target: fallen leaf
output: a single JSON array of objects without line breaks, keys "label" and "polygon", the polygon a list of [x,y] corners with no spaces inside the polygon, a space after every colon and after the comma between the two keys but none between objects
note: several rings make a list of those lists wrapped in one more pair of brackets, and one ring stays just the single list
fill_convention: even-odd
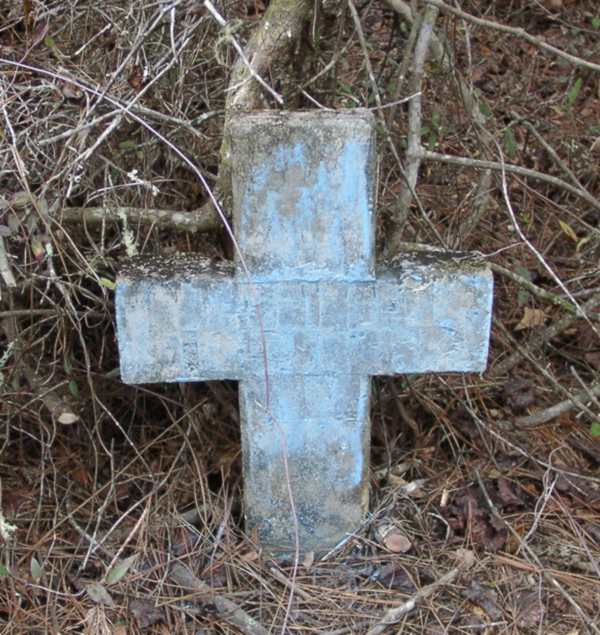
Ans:
[{"label": "fallen leaf", "polygon": [[258,560],[259,558],[259,553],[255,550],[251,550],[241,555],[240,558],[243,562],[254,562]]},{"label": "fallen leaf", "polygon": [[467,488],[456,497],[443,512],[443,514],[452,530],[463,536],[468,537],[472,545],[494,552],[502,548],[506,542],[508,531],[503,524],[496,526],[493,518],[490,518],[490,513],[480,498],[478,490],[472,486]]},{"label": "fallen leaf", "polygon": [[41,23],[33,32],[31,35],[31,46],[32,48],[36,46],[41,42],[42,42],[47,35],[49,27],[49,22],[47,21]]},{"label": "fallen leaf", "polygon": [[112,291],[116,290],[116,283],[110,279],[105,277],[100,277],[99,280],[100,284],[104,287]]},{"label": "fallen leaf", "polygon": [[94,603],[111,607],[116,606],[111,596],[104,586],[98,582],[93,582],[85,586],[87,595]]},{"label": "fallen leaf", "polygon": [[25,191],[18,191],[13,194],[10,200],[10,205],[14,208],[21,208],[31,204],[33,195]]},{"label": "fallen leaf", "polygon": [[46,251],[44,246],[42,242],[37,238],[33,238],[31,241],[31,249],[34,256],[37,262],[43,261],[46,255]]},{"label": "fallen leaf", "polygon": [[152,601],[145,599],[140,599],[136,598],[131,600],[128,606],[129,610],[136,619],[140,628],[146,628],[155,624],[163,619],[163,612],[161,608],[156,607]]},{"label": "fallen leaf", "polygon": [[61,92],[64,97],[69,100],[74,101],[78,101],[82,99],[84,95],[83,91],[76,86],[72,84],[64,82],[61,86]]},{"label": "fallen leaf", "polygon": [[532,309],[528,307],[524,307],[524,313],[520,321],[515,328],[515,331],[518,331],[533,328],[543,325],[546,319],[546,316],[543,310],[537,309]]},{"label": "fallen leaf", "polygon": [[128,78],[128,82],[134,90],[138,91],[142,88],[143,84],[143,73],[142,69],[139,65],[135,65],[132,69],[130,74]]},{"label": "fallen leaf", "polygon": [[178,585],[186,589],[206,591],[211,589],[210,587],[191,572],[188,567],[180,562],[175,562],[171,567],[169,573],[169,577]]},{"label": "fallen leaf", "polygon": [[79,420],[79,416],[74,413],[69,411],[65,411],[60,414],[58,418],[58,423],[65,425],[71,425]]},{"label": "fallen leaf", "polygon": [[539,593],[536,591],[529,591],[531,592],[521,593],[516,602],[518,608],[517,619],[517,625],[521,628],[533,628],[539,625],[541,621],[543,612],[543,607],[540,601]]},{"label": "fallen leaf", "polygon": [[106,584],[110,586],[110,585],[115,584],[121,580],[127,573],[137,558],[137,554],[129,557],[119,561],[110,569],[106,576]]},{"label": "fallen leaf", "polygon": [[308,572],[312,566],[314,562],[315,556],[314,551],[308,551],[304,556],[302,563],[302,565]]},{"label": "fallen leaf", "polygon": [[534,403],[536,396],[534,383],[528,379],[515,378],[507,381],[504,387],[503,392],[508,406],[515,412],[521,412]]},{"label": "fallen leaf", "polygon": [[31,576],[36,583],[39,582],[43,575],[43,569],[41,565],[38,560],[34,557],[32,557],[30,563],[30,570]]},{"label": "fallen leaf", "polygon": [[84,487],[88,486],[91,482],[91,476],[88,470],[83,466],[79,466],[72,469],[70,473],[71,479],[80,485]]},{"label": "fallen leaf", "polygon": [[497,603],[498,599],[498,593],[494,590],[488,587],[484,587],[474,580],[468,589],[464,593],[468,600],[480,607],[493,621],[498,621],[502,619],[503,614]]},{"label": "fallen leaf", "polygon": [[506,478],[499,478],[497,482],[498,493],[500,500],[504,506],[522,506],[523,502],[514,492],[510,483]]},{"label": "fallen leaf", "polygon": [[413,593],[417,590],[415,584],[412,578],[403,566],[397,563],[392,562],[379,569],[378,569],[371,575],[369,579],[378,581],[384,586],[389,589],[393,589],[398,590],[404,593]]},{"label": "fallen leaf", "polygon": [[385,548],[394,553],[407,553],[412,547],[412,543],[405,535],[395,528],[392,528],[387,531],[384,534],[381,542]]},{"label": "fallen leaf", "polygon": [[558,220],[559,224],[562,230],[573,242],[577,243],[580,240],[576,233],[570,225],[564,221]]},{"label": "fallen leaf", "polygon": [[178,558],[184,555],[186,555],[193,551],[199,540],[198,534],[187,527],[181,527],[177,530],[180,538],[179,541],[174,544],[172,548],[173,555]]},{"label": "fallen leaf", "polygon": [[457,564],[465,569],[469,569],[474,565],[475,561],[475,553],[471,550],[463,548],[458,548],[455,552],[455,556]]},{"label": "fallen leaf", "polygon": [[424,491],[423,487],[426,482],[426,479],[417,479],[413,481],[406,484],[398,488],[398,493],[416,498],[418,498],[424,495]]}]

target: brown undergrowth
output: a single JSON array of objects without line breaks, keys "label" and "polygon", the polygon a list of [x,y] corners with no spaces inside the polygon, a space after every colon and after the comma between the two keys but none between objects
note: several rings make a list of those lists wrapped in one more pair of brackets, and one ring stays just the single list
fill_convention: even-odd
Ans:
[{"label": "brown undergrowth", "polygon": [[[126,106],[193,159],[211,186],[217,184],[228,75],[236,55],[231,38],[244,45],[269,4],[260,0],[214,3],[228,25],[220,28],[201,2],[149,3],[26,0],[0,4],[0,58],[21,64],[0,62],[0,224],[2,425],[0,432],[0,623],[3,633],[261,633],[286,631],[296,633],[583,633],[600,629],[600,406],[597,374],[600,367],[600,299],[598,207],[560,185],[528,176],[428,160],[420,165],[416,201],[402,230],[402,241],[481,251],[496,268],[494,320],[488,371],[481,376],[413,376],[373,381],[371,513],[357,533],[323,560],[306,555],[294,580],[289,562],[268,560],[243,531],[237,389],[234,383],[132,387],[120,383],[114,327],[113,288],[118,265],[133,252],[197,251],[218,258],[232,255],[223,231],[190,231],[157,219],[131,220],[125,208],[176,210],[191,214],[208,203],[206,193],[191,171],[157,137],[120,111]],[[442,9],[435,28],[442,46],[453,52],[452,65],[430,58],[423,83],[422,145],[428,152],[510,164],[562,179],[599,201],[600,87],[598,72],[566,62],[522,39],[462,20]],[[365,63],[367,51],[383,105],[408,95],[400,81],[412,27],[388,2],[356,2],[366,49],[345,2],[324,2],[315,30],[307,26],[288,61],[274,60],[265,79],[291,108],[377,106]],[[600,59],[600,11],[594,1],[500,1],[460,3],[469,14],[522,29],[572,55],[596,62]],[[389,232],[398,228],[396,202],[404,184],[398,157],[406,151],[407,104],[383,110],[378,179],[378,245],[383,254]],[[481,117],[475,117],[461,87],[468,86]],[[110,208],[105,221],[84,209]]]}]

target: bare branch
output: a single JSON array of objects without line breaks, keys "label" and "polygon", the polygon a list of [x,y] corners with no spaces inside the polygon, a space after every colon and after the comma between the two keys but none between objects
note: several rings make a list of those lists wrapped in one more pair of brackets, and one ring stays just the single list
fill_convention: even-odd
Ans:
[{"label": "bare branch", "polygon": [[59,381],[49,384],[31,366],[23,349],[15,314],[11,311],[8,316],[3,318],[0,324],[8,341],[12,342],[13,353],[18,359],[18,364],[15,368],[19,375],[25,379],[29,385],[33,400],[39,400],[50,414],[53,420],[59,423],[69,425],[79,421],[79,416],[74,411],[69,402],[71,401],[68,395],[68,380]]},{"label": "bare branch", "polygon": [[9,263],[3,237],[0,235],[0,275],[4,281],[7,287],[16,287],[16,282]]},{"label": "bare branch", "polygon": [[[527,351],[531,353],[541,348],[555,337],[567,330],[580,316],[573,314],[569,314],[551,325],[547,328],[532,338],[527,344]],[[522,351],[516,350],[491,369],[490,377],[498,377],[503,375],[508,372],[521,361],[524,356]],[[600,294],[596,294],[581,306],[582,313],[588,313],[600,305]]]},{"label": "bare branch", "polygon": [[532,426],[545,423],[575,408],[582,408],[582,402],[590,401],[590,392],[593,397],[600,396],[600,384],[596,383],[588,388],[581,391],[571,397],[552,406],[528,416],[520,417],[515,420],[516,424],[522,426]]},{"label": "bare branch", "polygon": [[433,5],[443,12],[452,14],[465,20],[478,25],[514,35],[525,40],[539,49],[550,52],[559,57],[568,61],[574,65],[580,67],[595,71],[600,73],[600,65],[570,54],[545,42],[541,39],[530,34],[521,28],[504,25],[487,19],[479,18],[457,8],[451,6],[440,0],[425,0],[426,4]]},{"label": "bare branch", "polygon": [[93,225],[108,221],[120,221],[124,218],[132,224],[155,225],[162,228],[185,231],[191,233],[212,231],[221,227],[222,223],[218,214],[211,203],[207,203],[204,207],[189,211],[164,210],[164,209],[113,206],[91,207],[79,207],[63,208],[60,212],[58,218],[67,223],[81,222]]},{"label": "bare branch", "polygon": [[489,169],[502,172],[502,170],[548,183],[568,191],[573,194],[584,200],[597,210],[600,210],[600,201],[586,191],[572,185],[557,177],[545,174],[537,171],[512,164],[502,164],[499,162],[461,157],[453,155],[443,154],[427,150],[422,153],[422,159],[427,160],[473,168],[484,169]]},{"label": "bare branch", "polygon": [[[259,79],[266,73],[273,62],[299,37],[301,29],[311,6],[309,0],[297,0],[293,2],[286,0],[276,0],[271,2],[260,23],[255,29],[248,43],[243,51],[236,46],[239,56],[232,69],[225,111],[237,110],[252,110],[263,106],[259,86],[265,87],[265,82]],[[283,104],[282,98],[277,95],[276,100]],[[210,2],[206,0],[205,5],[209,8]],[[273,95],[274,91],[268,90]]]},{"label": "bare branch", "polygon": [[[526,289],[534,295],[544,300],[546,300],[568,312],[579,317],[583,317],[579,313],[577,308],[567,300],[556,294],[540,287],[523,277],[504,267],[495,263],[489,263],[492,270],[512,280],[522,287]],[[592,314],[587,316],[591,320],[600,321],[600,314]]]},{"label": "bare branch", "polygon": [[558,582],[556,578],[540,560],[535,552],[512,526],[499,512],[488,493],[484,483],[478,471],[476,471],[476,477],[481,490],[484,495],[486,502],[496,521],[505,527],[511,534],[519,546],[536,565],[540,573],[549,583],[552,589],[556,589],[571,606],[577,615],[582,619],[583,623],[589,625],[589,631],[600,635],[600,629],[594,625],[594,620],[584,612],[562,585]]},{"label": "bare branch", "polygon": [[398,202],[398,214],[401,224],[408,215],[408,210],[413,198],[423,151],[421,139],[422,105],[421,92],[424,70],[424,65],[428,50],[434,24],[438,14],[438,9],[429,7],[425,10],[418,38],[416,42],[412,75],[408,90],[416,96],[409,103],[407,160],[406,173],[407,182],[401,190]]},{"label": "bare branch", "polygon": [[211,598],[217,612],[228,622],[233,625],[246,635],[267,635],[267,630],[257,621],[231,600],[216,592],[207,584],[194,575],[185,565],[180,562],[174,562],[169,569],[169,578],[174,581],[177,585],[185,589],[189,589],[204,596]]},{"label": "bare branch", "polygon": [[380,622],[367,631],[367,635],[380,635],[390,626],[398,622],[402,617],[415,609],[419,603],[431,595],[438,589],[452,583],[461,571],[461,567],[459,565],[442,576],[437,580],[418,591],[408,600],[399,606],[388,610]]},{"label": "bare branch", "polygon": [[[244,51],[233,35],[229,32],[228,37],[237,52],[239,56],[237,66],[237,70],[241,72],[240,84],[239,88],[230,84],[229,90],[234,90],[234,102],[236,97],[243,94],[243,89],[246,84],[251,84],[250,79],[254,79],[259,84],[280,104],[283,104],[283,98],[274,89],[273,90],[261,76],[255,67],[254,60],[248,59]],[[226,30],[229,26],[224,18],[218,12],[210,0],[205,0],[204,4],[220,26]],[[267,30],[270,24],[267,22]],[[236,70],[236,66],[234,67],[234,74]]]}]

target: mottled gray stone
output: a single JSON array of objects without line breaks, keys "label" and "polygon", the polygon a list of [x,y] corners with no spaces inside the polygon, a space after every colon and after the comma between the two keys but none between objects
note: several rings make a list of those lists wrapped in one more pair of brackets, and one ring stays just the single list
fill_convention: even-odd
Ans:
[{"label": "mottled gray stone", "polygon": [[464,254],[409,253],[391,262],[375,266],[372,166],[374,121],[369,112],[360,110],[334,113],[260,113],[241,116],[233,126],[234,212],[236,234],[250,271],[249,278],[237,267],[190,255],[132,260],[119,275],[116,303],[122,379],[129,383],[239,379],[247,530],[257,529],[260,541],[271,551],[291,551],[294,543],[294,525],[288,483],[292,492],[302,550],[328,550],[359,526],[368,505],[369,408],[370,378],[375,375],[483,370],[486,364],[492,300],[492,278],[486,263]]}]

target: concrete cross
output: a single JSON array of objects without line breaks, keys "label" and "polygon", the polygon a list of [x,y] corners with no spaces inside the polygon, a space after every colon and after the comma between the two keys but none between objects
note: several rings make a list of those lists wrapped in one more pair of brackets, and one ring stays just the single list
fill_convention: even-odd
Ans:
[{"label": "concrete cross", "polygon": [[[484,262],[458,254],[406,254],[392,263],[376,265],[374,250],[373,174],[374,117],[366,110],[327,112],[264,112],[239,116],[231,126],[235,233],[251,277],[232,264],[218,264],[192,255],[134,260],[119,275],[116,296],[118,336],[123,380],[128,383],[177,382],[224,379],[239,379],[246,529],[256,531],[261,542],[270,552],[292,552],[297,528],[302,551],[330,549],[360,526],[368,505],[369,404],[372,375],[483,370],[486,364],[492,299],[492,277]],[[256,308],[258,303],[262,317],[265,348]]]}]

